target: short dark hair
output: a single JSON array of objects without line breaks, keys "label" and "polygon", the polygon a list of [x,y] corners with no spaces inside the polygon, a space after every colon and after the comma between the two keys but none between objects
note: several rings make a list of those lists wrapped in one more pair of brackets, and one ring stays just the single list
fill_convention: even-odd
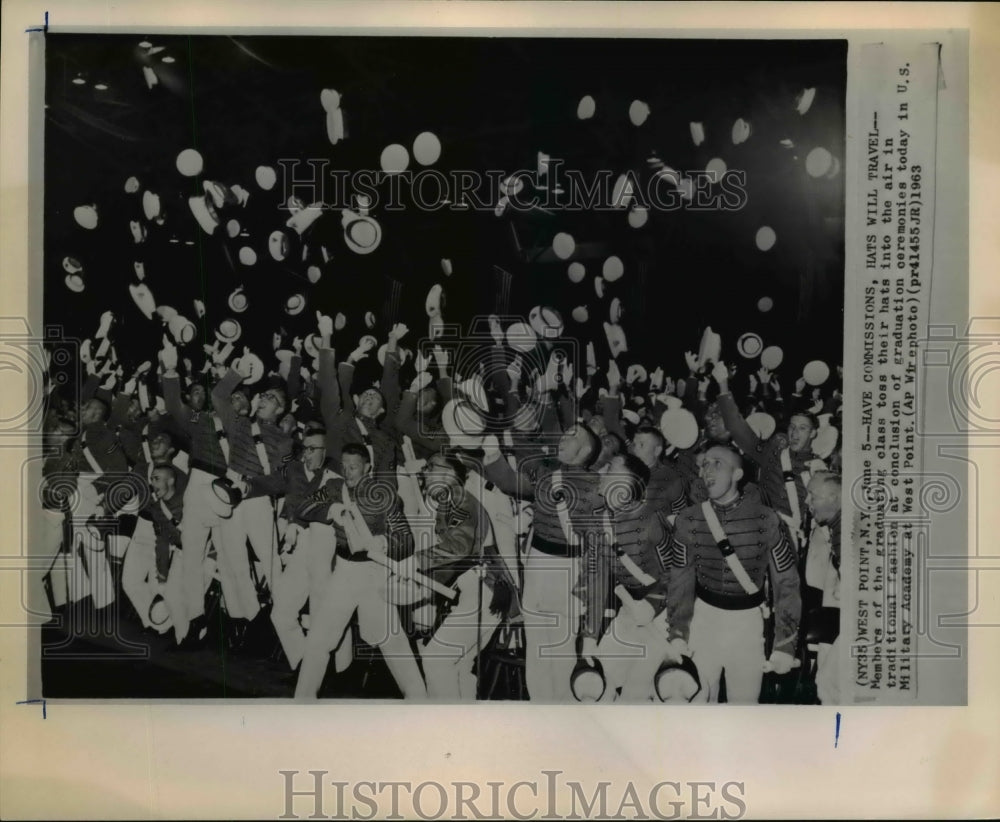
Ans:
[{"label": "short dark hair", "polygon": [[176,448],[176,441],[169,429],[161,428],[152,432],[148,439],[151,440],[162,437],[166,438],[171,448]]},{"label": "short dark hair", "polygon": [[789,417],[788,421],[790,422],[795,417],[801,417],[806,418],[815,432],[819,427],[819,422],[816,415],[808,411],[794,411]]},{"label": "short dark hair", "polygon": [[466,482],[468,474],[468,468],[464,462],[446,449],[442,449],[441,451],[432,455],[428,460],[428,465],[431,459],[438,459],[444,462],[446,466],[450,469],[455,476],[458,484],[464,486]]},{"label": "short dark hair", "polygon": [[349,443],[343,446],[341,454],[341,458],[348,455],[355,455],[361,457],[365,463],[371,464],[371,458],[367,447],[358,443]]},{"label": "short dark hair", "polygon": [[642,425],[635,431],[634,438],[642,434],[647,434],[654,437],[663,451],[666,451],[667,447],[666,439],[661,431],[657,428],[647,425]]},{"label": "short dark hair", "polygon": [[154,464],[152,470],[154,471],[165,470],[170,474],[175,484],[179,483],[180,479],[180,473],[176,466],[169,462],[159,461]]},{"label": "short dark hair", "polygon": [[289,404],[288,399],[288,392],[282,385],[271,385],[270,387],[264,390],[275,394],[280,397],[281,406],[283,410],[287,409]]},{"label": "short dark hair", "polygon": [[110,405],[104,400],[97,397],[92,397],[86,402],[95,404],[101,409],[104,420],[107,420],[110,415]]}]

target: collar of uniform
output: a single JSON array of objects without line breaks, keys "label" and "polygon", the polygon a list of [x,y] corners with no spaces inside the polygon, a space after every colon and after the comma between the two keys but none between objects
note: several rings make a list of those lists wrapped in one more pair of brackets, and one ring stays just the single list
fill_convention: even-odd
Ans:
[{"label": "collar of uniform", "polygon": [[830,530],[832,533],[840,528],[841,524],[841,512],[839,509],[834,516],[825,524]]},{"label": "collar of uniform", "polygon": [[734,501],[723,505],[711,500],[711,504],[714,509],[720,512],[726,513],[730,513],[736,509],[740,505],[744,498],[743,494],[741,491]]}]

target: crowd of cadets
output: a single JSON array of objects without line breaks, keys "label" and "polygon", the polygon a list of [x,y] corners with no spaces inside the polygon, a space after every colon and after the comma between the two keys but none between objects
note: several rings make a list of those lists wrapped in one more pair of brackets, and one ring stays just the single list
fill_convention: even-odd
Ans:
[{"label": "crowd of cadets", "polygon": [[[519,636],[527,698],[538,701],[720,700],[757,703],[765,673],[809,672],[823,701],[836,701],[835,639],[840,547],[839,452],[826,436],[822,459],[813,451],[821,423],[839,419],[839,385],[785,385],[764,369],[749,374],[687,354],[688,375],[672,381],[661,370],[620,372],[615,361],[578,379],[543,340],[530,354],[509,348],[497,318],[490,321],[494,345],[477,343],[474,373],[455,374],[455,354],[438,345],[415,357],[400,345],[408,329],[396,324],[381,350],[370,336],[339,363],[330,345],[329,321],[320,315],[320,343],[310,371],[299,347],[260,380],[247,355],[229,363],[215,352],[200,375],[180,365],[170,342],[127,382],[106,359],[90,356],[78,406],[53,390],[48,411],[49,457],[44,465],[43,536],[52,564],[48,586],[54,607],[90,596],[98,609],[116,599],[114,565],[120,563],[120,587],[146,630],[171,633],[179,649],[198,647],[206,635],[206,593],[218,579],[230,652],[238,652],[253,626],[272,623],[299,698],[316,698],[330,666],[343,672],[358,641],[378,648],[403,698],[455,701],[483,698],[477,661],[500,630]],[[377,354],[383,370],[373,385],[357,385],[356,366]],[[749,425],[747,417],[764,410],[777,422],[777,431]],[[694,418],[695,435],[679,435],[676,421]],[[577,686],[589,672],[601,678],[595,692]]]}]

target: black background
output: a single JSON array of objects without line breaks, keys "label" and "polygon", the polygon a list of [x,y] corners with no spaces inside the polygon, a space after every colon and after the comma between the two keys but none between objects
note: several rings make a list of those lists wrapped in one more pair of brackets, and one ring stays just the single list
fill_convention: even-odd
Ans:
[{"label": "black background", "polygon": [[[142,260],[155,299],[196,321],[192,300],[199,296],[208,308],[199,343],[227,316],[226,297],[237,285],[245,285],[252,307],[239,317],[248,343],[263,354],[279,325],[293,335],[315,331],[315,309],[348,315],[349,324],[333,343],[346,353],[357,343],[365,309],[376,313],[380,340],[393,320],[406,321],[418,337],[426,327],[423,298],[433,282],[444,284],[451,323],[496,310],[494,264],[513,274],[512,312],[524,312],[544,301],[562,310],[569,335],[598,338],[612,296],[623,298],[630,352],[622,358],[682,374],[684,349],[695,349],[705,324],[723,333],[724,356],[732,359],[736,336],[749,330],[786,349],[786,370],[818,357],[832,364],[843,360],[844,176],[815,180],[804,170],[807,151],[821,145],[844,161],[846,42],[424,37],[257,37],[59,34],[47,36],[45,163],[45,322],[62,325],[70,337],[92,336],[102,310],[115,310],[117,351],[126,364],[152,358],[163,331],[139,312],[128,293],[135,260]],[[444,147],[436,170],[534,169],[539,149],[589,177],[600,169],[649,175],[645,158],[653,151],[675,170],[701,169],[714,155],[747,174],[747,203],[741,211],[654,211],[644,229],[631,229],[623,211],[504,217],[485,212],[373,211],[383,230],[382,246],[367,257],[354,254],[343,242],[338,213],[316,223],[308,240],[314,256],[322,238],[333,256],[317,286],[308,282],[297,244],[286,263],[274,263],[267,251],[267,236],[289,216],[279,208],[281,184],[265,193],[254,182],[254,168],[284,159],[328,159],[328,169],[378,169],[381,150],[391,142],[408,146],[424,130],[435,132]],[[604,257],[584,260],[588,278],[576,286],[565,276],[569,261],[531,262],[518,252],[511,224],[522,246],[542,251],[557,231],[569,231],[580,243],[600,243],[624,260],[626,273],[599,302],[592,286]],[[247,208],[232,211],[252,236],[230,240],[221,228],[210,238],[196,225],[186,203],[206,178],[244,186],[252,194]],[[348,138],[331,147],[319,96],[323,87],[340,91]],[[62,258],[70,254],[85,265],[86,292],[76,295],[63,285]],[[182,177],[175,165],[177,153],[192,146],[204,156],[205,170],[199,178]],[[167,219],[163,227],[142,219],[141,190],[158,193]],[[96,202],[101,224],[91,232],[74,223],[73,208]],[[295,319],[281,313],[283,299],[297,291],[308,296],[308,308]],[[641,127],[631,125],[627,112],[633,98],[647,101],[653,113]],[[773,226],[779,241],[768,253],[757,250],[754,237],[761,224]],[[753,124],[752,137],[737,147],[730,141],[732,122],[740,116]],[[805,117],[795,110],[795,96],[807,86],[817,87],[816,100]],[[403,285],[398,313],[384,309],[389,277]],[[577,103],[585,93],[596,98],[597,114],[586,122],[576,118]],[[250,269],[239,264],[236,252],[245,243],[257,249],[258,263]],[[592,322],[584,329],[568,317],[574,305],[588,304]],[[149,239],[135,246],[128,220],[143,220]],[[703,121],[707,141],[695,148],[688,123]],[[148,90],[140,68],[153,64],[161,83]],[[141,180],[140,194],[127,195],[123,187],[130,174]],[[138,44],[143,38],[166,50],[150,58]],[[765,294],[775,300],[772,312],[759,313],[756,301]],[[452,259],[455,274],[446,279],[439,268],[443,256]]]}]

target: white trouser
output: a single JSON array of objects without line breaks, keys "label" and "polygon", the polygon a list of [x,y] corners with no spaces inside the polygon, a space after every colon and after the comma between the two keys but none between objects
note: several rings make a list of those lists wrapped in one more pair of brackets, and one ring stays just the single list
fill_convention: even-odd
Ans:
[{"label": "white trouser", "polygon": [[72,514],[72,534],[71,555],[56,563],[64,562],[69,580],[69,598],[74,603],[90,595],[96,608],[102,608],[115,601],[115,586],[108,561],[104,539],[93,536],[84,525],[90,516],[101,512],[98,493],[93,482],[101,475],[97,474],[80,474],[77,479],[77,493]]},{"label": "white trouser", "polygon": [[839,660],[840,636],[831,644],[822,643],[818,645],[816,681],[817,695],[820,702],[825,705],[840,705],[839,668]]},{"label": "white trouser", "polygon": [[257,592],[251,577],[249,561],[246,544],[248,539],[260,562],[261,575],[270,585],[273,592],[274,580],[281,572],[277,549],[277,537],[274,520],[274,507],[269,497],[256,497],[242,501],[234,508],[232,516],[220,524],[221,540],[220,552],[225,558],[225,564],[220,566],[220,571],[230,576],[230,584],[234,589],[234,597],[226,593],[224,576],[224,592],[226,596],[226,608],[231,617],[252,620],[260,610]]},{"label": "white trouser", "polygon": [[423,699],[428,695],[408,638],[402,629],[396,605],[386,602],[384,595],[388,579],[388,570],[372,561],[354,562],[338,557],[327,592],[317,613],[310,616],[310,629],[306,638],[305,651],[295,693],[296,698],[316,698],[325,676],[330,653],[340,645],[353,615],[357,612],[361,637],[367,643],[378,647],[404,698]]},{"label": "white trouser", "polygon": [[482,582],[482,607],[480,608],[480,580],[478,569],[470,569],[462,574],[454,585],[461,593],[458,601],[427,643],[419,647],[429,699],[445,701],[475,701],[477,694],[477,679],[472,671],[478,652],[487,645],[500,621],[499,616],[490,613],[488,605],[492,597],[491,591]]},{"label": "white trouser", "polygon": [[[177,551],[172,550],[167,580],[163,583],[159,582],[156,564],[156,538],[152,522],[139,517],[136,528],[125,555],[122,574],[123,589],[139,615],[145,628],[152,627],[164,634],[173,624],[174,615],[184,610],[183,577],[183,562]],[[163,596],[170,617],[160,625],[153,625],[150,619],[150,606],[157,595]]]},{"label": "white trouser", "polygon": [[615,688],[622,688],[619,702],[648,702],[656,697],[653,679],[660,665],[671,655],[669,645],[665,610],[645,626],[638,626],[628,607],[621,607],[598,646],[598,657],[602,663],[607,683],[607,687],[602,701],[616,701]]},{"label": "white trouser", "polygon": [[575,645],[583,603],[572,591],[579,578],[580,559],[576,557],[559,557],[546,554],[531,548],[525,563],[522,603],[525,637],[526,667],[526,683],[531,701],[556,702],[573,701],[570,680],[577,659]]},{"label": "white trouser", "polygon": [[195,467],[190,473],[183,503],[182,534],[182,560],[184,600],[183,611],[172,615],[177,641],[182,640],[187,633],[189,622],[204,613],[204,565],[208,541],[211,536],[219,556],[218,563],[224,594],[227,593],[227,578],[223,571],[226,566],[220,547],[219,526],[222,520],[212,507],[211,503],[214,492],[211,486],[216,477]]},{"label": "white trouser", "polygon": [[135,530],[125,554],[122,572],[122,588],[140,617],[144,627],[150,628],[149,608],[158,590],[155,549],[156,539],[152,521],[138,518]]},{"label": "white trouser", "polygon": [[304,654],[306,636],[299,622],[299,614],[308,599],[310,610],[310,625],[314,616],[320,612],[323,600],[329,588],[332,564],[336,542],[335,532],[331,526],[320,523],[311,523],[308,528],[301,530],[284,570],[273,582],[273,605],[271,619],[284,652],[292,669],[296,669]]},{"label": "white trouser", "polygon": [[29,577],[32,581],[29,593],[29,607],[46,621],[52,619],[51,608],[60,608],[68,602],[67,558],[61,551],[64,533],[65,514],[61,512],[42,508],[36,520],[38,529],[38,538],[41,545],[41,556],[54,558],[45,576],[48,576],[52,599],[51,607],[46,596],[41,596],[34,600],[30,595],[30,591],[34,589],[33,581],[36,575],[29,571]]},{"label": "white trouser", "polygon": [[696,699],[700,701],[718,702],[721,674],[725,671],[727,702],[737,704],[756,704],[759,699],[765,659],[764,652],[763,617],[759,607],[739,610],[720,609],[696,598],[690,627],[689,646],[693,661],[698,669],[702,690]]}]

